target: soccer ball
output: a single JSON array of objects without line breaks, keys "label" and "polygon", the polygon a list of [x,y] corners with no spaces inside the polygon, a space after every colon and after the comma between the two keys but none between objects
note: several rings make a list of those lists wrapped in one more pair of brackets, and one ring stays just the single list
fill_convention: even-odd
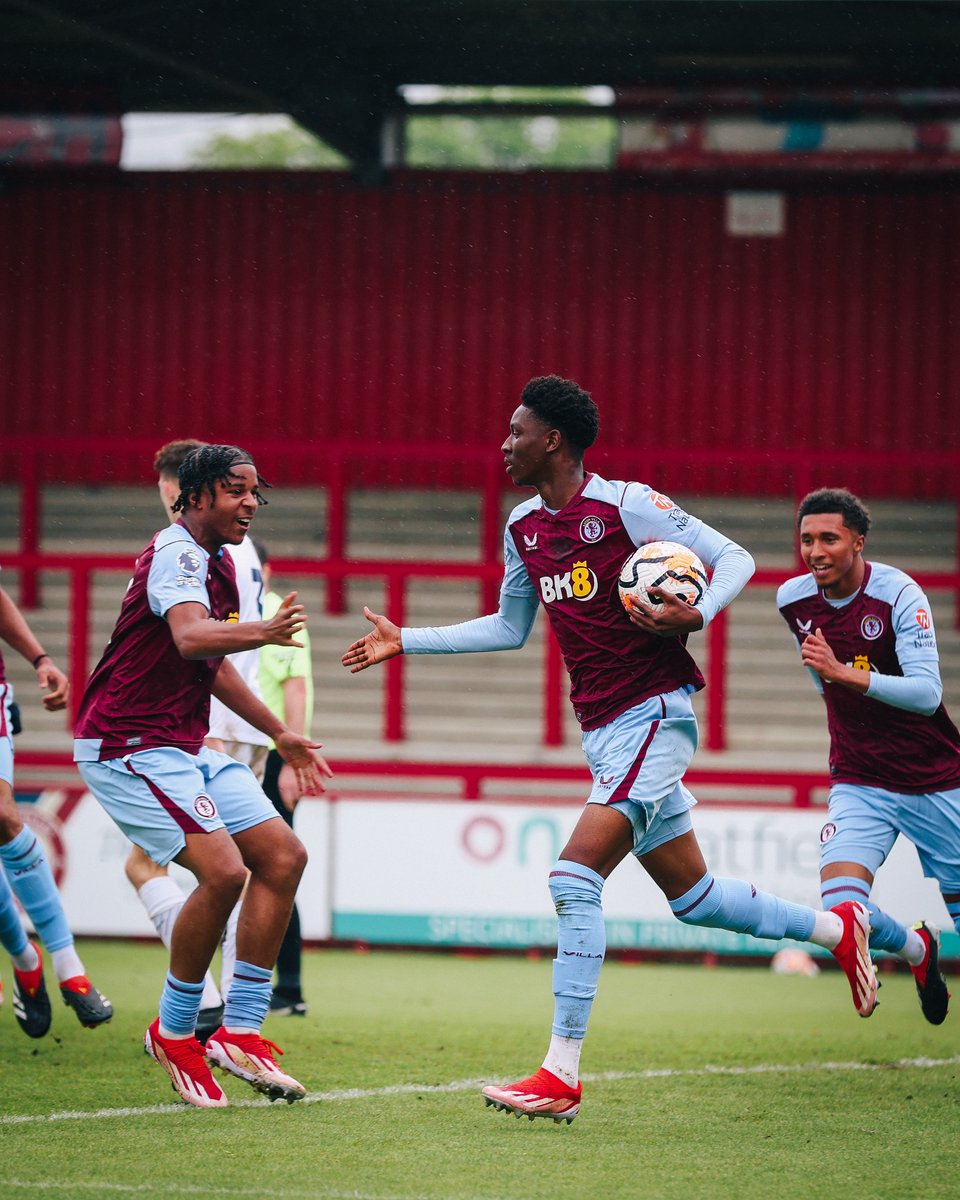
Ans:
[{"label": "soccer ball", "polygon": [[707,574],[702,562],[692,551],[678,543],[670,541],[655,541],[639,547],[626,560],[621,568],[618,583],[621,601],[629,611],[628,596],[636,596],[655,612],[661,611],[664,605],[649,596],[648,588],[658,587],[679,597],[692,606],[699,603],[708,584]]}]

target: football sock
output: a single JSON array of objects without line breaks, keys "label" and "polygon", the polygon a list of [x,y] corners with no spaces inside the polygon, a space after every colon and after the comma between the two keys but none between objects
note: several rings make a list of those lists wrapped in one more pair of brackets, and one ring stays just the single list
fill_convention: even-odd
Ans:
[{"label": "football sock", "polygon": [[41,963],[41,957],[33,944],[27,941],[24,950],[19,953],[10,955],[12,963],[17,970],[23,972],[27,972],[34,971]]},{"label": "football sock", "polygon": [[178,980],[168,970],[160,1001],[159,1018],[159,1030],[162,1037],[186,1038],[194,1035],[203,987],[202,982],[189,982]]},{"label": "football sock", "polygon": [[177,882],[165,874],[151,878],[138,889],[138,895],[163,944],[169,949],[174,925],[185,902],[185,895]]},{"label": "football sock", "polygon": [[237,960],[229,990],[225,1000],[223,1026],[230,1032],[259,1032],[268,1011],[272,990],[272,970]]},{"label": "football sock", "polygon": [[601,905],[604,877],[579,863],[560,860],[549,876],[549,887],[558,916],[558,947],[553,966],[554,1019],[552,1034],[566,1040],[584,1038],[605,952],[605,930]]},{"label": "football sock", "polygon": [[85,974],[84,965],[77,954],[73,944],[51,952],[51,959],[55,975],[60,983]]},{"label": "football sock", "polygon": [[669,902],[673,914],[684,923],[724,929],[742,933],[749,933],[758,938],[779,939],[786,937],[807,941],[815,929],[816,915],[813,909],[785,901],[774,895],[757,890],[752,884],[736,879],[720,879],[707,872],[698,883],[685,894]]},{"label": "football sock", "polygon": [[[168,875],[164,874],[150,879],[138,889],[138,895],[163,944],[169,949],[174,925],[185,902],[185,896],[179,885]],[[219,1007],[223,1001],[209,970],[204,977],[204,988],[200,1007],[205,1009]]]},{"label": "football sock", "polygon": [[579,1064],[583,1042],[583,1038],[561,1037],[554,1034],[551,1039],[550,1045],[542,1066],[574,1089],[579,1081]]},{"label": "football sock", "polygon": [[73,937],[67,922],[53,876],[36,835],[26,825],[13,840],[0,847],[0,859],[11,887],[28,915],[39,937],[50,953],[73,944]]},{"label": "football sock", "polygon": [[27,970],[35,967],[36,963],[25,967],[16,958],[24,954],[29,944],[27,936],[22,924],[13,894],[3,872],[0,870],[0,943],[14,961],[14,965],[21,970]]},{"label": "football sock", "polygon": [[[924,951],[922,940],[916,934],[908,948],[908,931],[905,927],[875,905],[869,899],[871,885],[865,880],[855,877],[838,876],[821,881],[821,895],[824,908],[831,908],[846,901],[856,901],[865,906],[870,913],[870,950],[884,950],[892,953],[901,954],[915,965],[921,961]],[[911,955],[921,955],[915,959]]]},{"label": "football sock", "polygon": [[950,917],[954,924],[956,931],[960,934],[960,902],[945,902],[947,910]]}]

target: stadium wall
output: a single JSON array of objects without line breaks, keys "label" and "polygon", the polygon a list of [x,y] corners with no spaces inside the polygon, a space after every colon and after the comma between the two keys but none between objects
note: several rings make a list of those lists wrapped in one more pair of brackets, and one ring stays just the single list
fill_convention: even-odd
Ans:
[{"label": "stadium wall", "polygon": [[[675,468],[657,476],[664,487],[682,487],[682,448],[707,455],[698,470],[697,492],[766,494],[781,490],[781,470],[725,465],[724,451],[814,452],[825,446],[862,456],[903,451],[921,456],[959,448],[960,385],[951,336],[960,319],[960,193],[848,184],[845,191],[800,190],[787,193],[782,236],[734,236],[727,231],[725,189],[653,190],[639,180],[607,175],[400,175],[386,189],[362,189],[338,174],[86,174],[52,177],[11,173],[0,196],[0,292],[0,400],[10,452],[0,457],[4,478],[17,478],[24,439],[53,447],[56,438],[93,438],[105,455],[60,450],[47,466],[63,482],[142,480],[141,456],[116,452],[125,437],[139,435],[153,443],[185,433],[253,446],[263,437],[288,439],[302,451],[286,465],[283,483],[312,483],[326,441],[497,449],[511,405],[528,377],[549,371],[574,376],[591,389],[601,406],[604,444],[660,455]],[[406,485],[469,483],[454,461],[402,463],[371,467],[371,483]],[[937,496],[956,487],[937,471],[887,469],[871,482],[870,494]]]}]

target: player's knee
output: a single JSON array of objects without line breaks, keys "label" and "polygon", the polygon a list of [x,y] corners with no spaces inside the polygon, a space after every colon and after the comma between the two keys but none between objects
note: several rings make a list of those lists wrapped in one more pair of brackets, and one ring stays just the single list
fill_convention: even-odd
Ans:
[{"label": "player's knee", "polygon": [[602,876],[581,864],[559,860],[549,874],[548,885],[558,916],[579,906],[600,906],[602,889],[604,881]]}]

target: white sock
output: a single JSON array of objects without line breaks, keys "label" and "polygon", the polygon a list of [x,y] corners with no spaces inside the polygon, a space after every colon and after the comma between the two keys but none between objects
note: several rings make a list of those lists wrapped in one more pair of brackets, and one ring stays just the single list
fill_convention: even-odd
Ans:
[{"label": "white sock", "polygon": [[24,951],[20,954],[10,956],[14,967],[19,971],[24,972],[34,971],[41,961],[39,953],[33,943],[28,942]]},{"label": "white sock", "polygon": [[49,952],[56,977],[59,982],[85,974],[85,970],[82,962],[77,954],[72,944],[57,950]]},{"label": "white sock", "polygon": [[[174,925],[185,903],[186,898],[181,888],[169,875],[161,875],[150,879],[137,890],[140,899],[163,944],[169,949]],[[201,999],[201,1008],[214,1008],[222,1005],[222,998],[209,971],[204,976],[204,989]]]},{"label": "white sock", "polygon": [[809,942],[830,950],[834,949],[839,943],[842,937],[844,928],[842,919],[835,912],[815,910],[815,922],[814,929],[809,938]]},{"label": "white sock", "polygon": [[234,973],[237,956],[237,950],[236,943],[238,922],[242,901],[236,904],[229,917],[224,932],[221,945],[221,967],[220,990],[223,996],[227,996]]},{"label": "white sock", "polygon": [[177,883],[167,875],[161,875],[150,879],[138,889],[138,895],[163,944],[169,949],[173,927],[185,902],[184,893]]},{"label": "white sock", "polygon": [[908,928],[906,941],[898,955],[911,965],[918,966],[923,962],[926,954],[926,944],[919,934],[915,929]]},{"label": "white sock", "polygon": [[552,1035],[550,1045],[542,1066],[572,1088],[576,1088],[579,1078],[579,1063],[584,1039],[578,1039]]}]

